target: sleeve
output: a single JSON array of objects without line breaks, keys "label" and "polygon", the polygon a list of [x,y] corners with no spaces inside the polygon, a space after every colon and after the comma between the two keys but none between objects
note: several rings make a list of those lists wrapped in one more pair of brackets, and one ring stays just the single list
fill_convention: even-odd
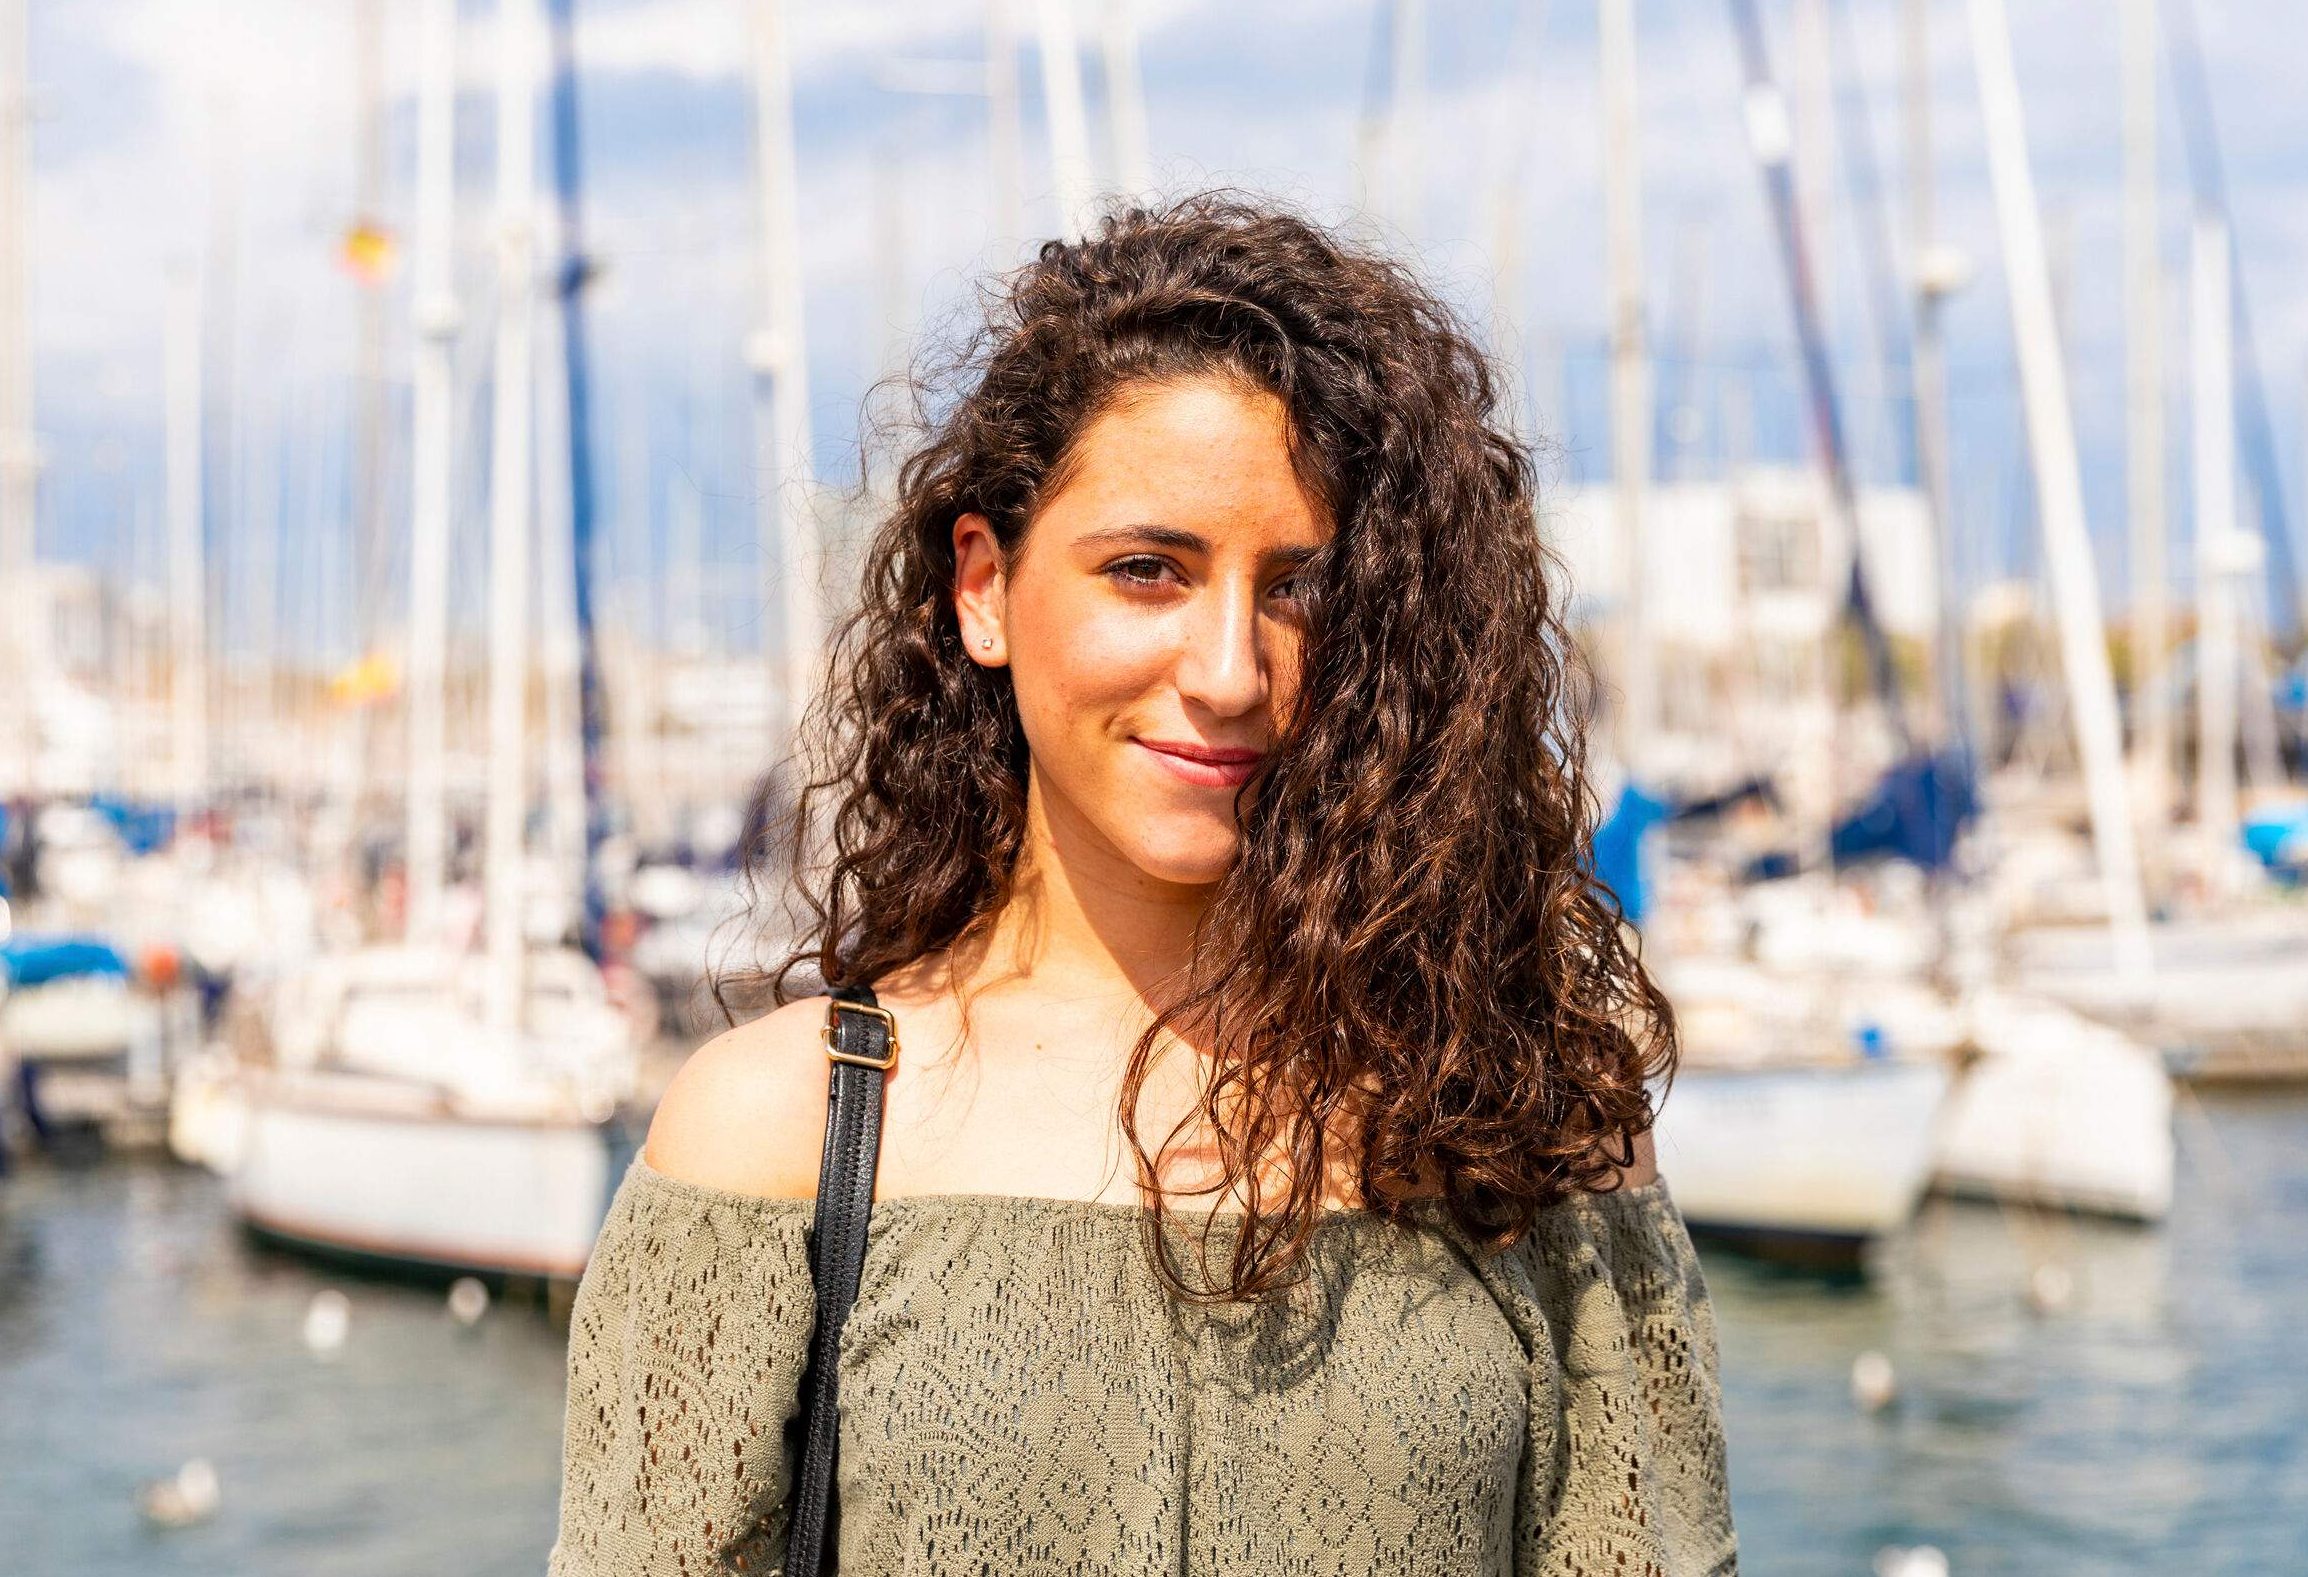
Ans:
[{"label": "sleeve", "polygon": [[548,1560],[549,1577],[685,1577],[727,1572],[773,1573],[783,1560],[790,1479],[786,1425],[795,1415],[815,1305],[806,1252],[807,1201],[758,1199],[693,1186],[656,1173],[637,1157],[618,1188],[572,1303],[558,1534]]},{"label": "sleeve", "polygon": [[1481,1270],[1530,1355],[1529,1424],[1515,1510],[1516,1577],[1569,1577],[1576,1573],[1658,1574],[1662,1577],[1729,1577],[1738,1567],[1727,1480],[1713,1309],[1686,1228],[1662,1181],[1565,1202],[1545,1211],[1529,1236],[1485,1262]]}]

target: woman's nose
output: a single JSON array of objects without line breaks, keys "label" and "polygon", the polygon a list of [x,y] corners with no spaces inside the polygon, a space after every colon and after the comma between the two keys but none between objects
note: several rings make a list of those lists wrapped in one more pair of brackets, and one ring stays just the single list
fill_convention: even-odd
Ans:
[{"label": "woman's nose", "polygon": [[1224,581],[1207,584],[1186,625],[1185,646],[1179,657],[1176,682],[1183,698],[1198,701],[1219,716],[1242,716],[1265,700],[1267,684],[1262,651],[1255,587],[1247,582]]}]

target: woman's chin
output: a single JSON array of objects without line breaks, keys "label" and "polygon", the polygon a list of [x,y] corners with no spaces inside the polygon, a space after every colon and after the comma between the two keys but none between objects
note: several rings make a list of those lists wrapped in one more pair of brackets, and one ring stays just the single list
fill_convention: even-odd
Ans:
[{"label": "woman's chin", "polygon": [[1149,879],[1173,886],[1207,887],[1222,879],[1237,854],[1237,838],[1231,829],[1196,828],[1180,829],[1176,836],[1140,838],[1124,845],[1133,864]]}]

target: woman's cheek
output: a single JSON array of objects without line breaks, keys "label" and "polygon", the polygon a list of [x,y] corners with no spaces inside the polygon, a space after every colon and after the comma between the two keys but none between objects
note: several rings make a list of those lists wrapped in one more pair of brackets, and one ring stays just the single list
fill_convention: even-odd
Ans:
[{"label": "woman's cheek", "polygon": [[1014,634],[1012,644],[1013,684],[1029,746],[1044,766],[1080,789],[1112,767],[1109,759],[1131,734],[1165,730],[1170,726],[1154,707],[1137,705],[1159,687],[1161,641],[1145,619],[1118,618],[1101,610],[1049,611]]},{"label": "woman's cheek", "polygon": [[1161,700],[1171,643],[1160,620],[1132,610],[1099,609],[1081,614],[1050,632],[1051,638],[1042,644],[1046,658],[1044,669],[1051,701],[1068,709],[1083,727],[1101,732],[1118,725],[1126,733],[1174,727],[1168,713],[1138,703]]}]

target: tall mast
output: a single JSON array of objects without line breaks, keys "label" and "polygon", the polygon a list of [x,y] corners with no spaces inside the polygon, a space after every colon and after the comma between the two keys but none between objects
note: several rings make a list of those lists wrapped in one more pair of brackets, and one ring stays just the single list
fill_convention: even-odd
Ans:
[{"label": "tall mast", "polygon": [[196,809],[207,796],[209,769],[207,693],[206,552],[203,504],[201,316],[199,286],[191,272],[179,272],[169,280],[164,330],[165,460],[169,554],[172,752],[175,795],[181,809]]},{"label": "tall mast", "polygon": [[2237,533],[2239,587],[2233,602],[2238,614],[2239,676],[2239,730],[2245,773],[2253,791],[2264,794],[2280,793],[2287,785],[2276,706],[2275,677],[2267,662],[2274,647],[2262,610],[2255,607],[2256,599],[2242,594],[2247,585],[2264,577],[2264,551],[2260,539],[2248,533]]},{"label": "tall mast", "polygon": [[412,392],[411,585],[407,659],[409,758],[406,848],[408,881],[407,935],[414,941],[433,942],[440,938],[447,848],[445,682],[451,525],[453,348],[458,316],[453,279],[455,50],[456,0],[424,0],[419,16],[417,199],[412,316],[416,339]]},{"label": "tall mast", "polygon": [[2236,766],[2239,663],[2237,584],[2244,561],[2236,521],[2236,464],[2228,230],[2220,214],[2207,209],[2198,214],[2193,231],[2192,266],[2193,423],[2197,608],[2198,782],[2196,818],[2208,848],[2222,852],[2234,837],[2240,820]]},{"label": "tall mast", "polygon": [[1118,188],[1130,197],[1143,197],[1152,186],[1151,159],[1139,55],[1135,0],[1106,0],[1103,17],[1102,40],[1109,125]]},{"label": "tall mast", "polygon": [[1061,234],[1070,241],[1087,235],[1095,210],[1095,177],[1089,150],[1078,41],[1071,0],[1037,0],[1037,25],[1054,183],[1060,211]]},{"label": "tall mast", "polygon": [[[1824,226],[1830,213],[1838,159],[1834,82],[1827,0],[1795,0],[1790,25],[1787,103],[1791,130],[1790,165],[1796,208],[1815,226]],[[1823,243],[1813,249],[1810,265],[1815,290],[1825,312],[1834,310],[1834,246]]]},{"label": "tall mast", "polygon": [[499,274],[492,418],[489,687],[489,771],[486,825],[487,936],[490,1022],[502,1031],[519,1028],[524,994],[523,876],[527,803],[526,719],[532,477],[535,145],[536,0],[498,0],[497,189]]},{"label": "tall mast", "polygon": [[778,578],[776,592],[785,634],[782,658],[785,738],[795,743],[822,661],[823,626],[819,603],[820,553],[809,497],[812,478],[803,291],[790,80],[782,0],[755,0],[755,113],[762,224],[762,319],[749,347],[756,388],[757,447],[768,471],[760,480],[758,532],[763,564]]},{"label": "tall mast", "polygon": [[1008,267],[1023,240],[1023,219],[1021,209],[1022,162],[1018,72],[1018,41],[1011,17],[1011,0],[987,0],[986,42],[988,110],[988,171],[995,258],[999,267]]},{"label": "tall mast", "polygon": [[[210,632],[208,659],[214,667],[229,671],[237,625],[230,589],[236,585],[245,538],[238,497],[238,348],[240,137],[237,99],[228,89],[217,93],[208,102],[210,175],[206,194],[207,234],[199,288],[203,342],[201,420],[204,546],[208,587],[204,624]],[[209,770],[213,778],[245,775],[245,732],[237,727],[235,687],[212,678],[209,702]]]},{"label": "tall mast", "polygon": [[1939,580],[1936,661],[1942,739],[1969,737],[1963,670],[1962,602],[1952,489],[1942,315],[1947,296],[1960,285],[1958,272],[1937,239],[1929,16],[1932,0],[1905,0],[1904,87],[1909,213],[1909,254],[1913,293],[1913,444],[1918,476],[1930,512]]},{"label": "tall mast", "polygon": [[[366,657],[377,637],[380,614],[376,593],[387,559],[383,519],[384,382],[382,365],[385,320],[382,264],[355,267],[358,292],[356,394],[352,496],[354,516],[354,644],[357,657]],[[382,194],[386,161],[381,0],[356,0],[354,11],[354,57],[356,125],[356,196],[355,235],[360,246],[383,250]],[[366,736],[368,710],[358,711],[358,728]]]},{"label": "tall mast", "polygon": [[1425,17],[1422,0],[1383,0],[1374,9],[1376,29],[1358,132],[1356,205],[1402,234],[1416,237],[1424,206],[1418,179],[1423,168],[1426,121]]},{"label": "tall mast", "polygon": [[1364,97],[1358,120],[1354,166],[1355,206],[1365,214],[1382,220],[1389,211],[1388,122],[1393,112],[1393,35],[1399,24],[1397,0],[1379,0],[1373,7],[1374,34],[1368,55]]},{"label": "tall mast", "polygon": [[1492,261],[1491,338],[1494,354],[1508,367],[1513,411],[1518,422],[1535,433],[1538,413],[1521,302],[1523,209],[1520,202],[1527,172],[1538,58],[1546,22],[1547,0],[1526,0],[1516,8],[1503,77],[1510,91],[1500,92],[1486,142],[1482,190]]},{"label": "tall mast", "polygon": [[[2298,599],[2308,598],[2308,586],[2294,557],[2273,427],[2261,379],[2245,280],[2238,269],[2230,281],[2231,355],[2236,384],[2238,437],[2265,548],[2268,627],[2272,635],[2298,631],[2307,613]],[[2175,0],[2161,13],[2169,25],[2170,65],[2191,182],[2198,208],[2220,214],[2230,228],[2229,256],[2235,266],[2234,211],[2228,200],[2203,49],[2195,26],[2193,0]]]},{"label": "tall mast", "polygon": [[243,426],[248,436],[248,483],[242,490],[246,523],[247,650],[252,653],[251,743],[242,753],[256,785],[270,799],[279,800],[283,790],[287,731],[278,703],[280,656],[278,626],[283,464],[283,399],[277,384],[251,400],[249,419]]},{"label": "tall mast", "polygon": [[[587,827],[582,700],[584,657],[575,602],[578,577],[571,481],[574,455],[566,378],[554,374],[568,365],[566,338],[559,314],[543,313],[536,324],[535,361],[541,370],[536,401],[536,515],[534,576],[540,594],[532,615],[540,624],[532,649],[539,672],[545,863],[570,892],[582,891],[587,879]],[[539,256],[551,260],[563,252],[559,215],[547,213],[539,221]],[[547,260],[547,275],[560,272]]]},{"label": "tall mast", "polygon": [[1731,0],[1747,86],[1748,131],[1770,202],[1801,353],[1812,437],[1827,484],[1829,507],[1826,517],[1850,559],[1843,606],[1858,628],[1869,666],[1871,686],[1903,755],[1911,743],[1886,634],[1874,610],[1859,527],[1857,495],[1816,285],[1815,260],[1791,166],[1794,152],[1788,114],[1770,67],[1760,17],[1753,0]]},{"label": "tall mast", "polygon": [[10,737],[0,737],[0,762],[12,762],[18,774],[10,786],[29,791],[37,788],[37,739],[32,702],[33,677],[41,660],[33,630],[38,448],[33,426],[33,392],[27,289],[30,150],[28,27],[24,0],[0,0],[0,679],[11,693],[6,705]]},{"label": "tall mast", "polygon": [[2159,836],[2168,815],[2174,725],[2164,688],[2169,637],[2162,346],[2164,291],[2159,242],[2157,75],[2157,0],[2125,0],[2122,19],[2124,107],[2124,268],[2127,365],[2127,500],[2129,511],[2135,782],[2145,801],[2139,811],[2152,839]]},{"label": "tall mast", "polygon": [[1395,0],[1387,141],[1389,217],[1414,242],[1423,234],[1427,207],[1425,173],[1428,112],[1427,26],[1424,0]]},{"label": "tall mast", "polygon": [[2003,0],[1969,0],[1969,17],[1995,205],[2003,244],[2015,344],[2048,573],[2058,618],[2063,668],[2085,776],[2092,829],[2120,968],[2141,975],[2152,968],[2135,830],[2122,764],[2122,744],[2085,512],[2080,467],[2042,229],[2027,151],[2024,121]]},{"label": "tall mast", "polygon": [[[1863,264],[1859,291],[1873,334],[1875,355],[1862,362],[1871,414],[1866,425],[1881,430],[1895,477],[1904,485],[1918,483],[1912,424],[1897,421],[1894,412],[1914,407],[1912,337],[1907,305],[1900,297],[1901,274],[1888,200],[1876,151],[1876,135],[1866,69],[1847,6],[1828,10],[1826,24],[1830,78],[1828,91],[1853,226]],[[1832,250],[1823,239],[1819,251]]]},{"label": "tall mast", "polygon": [[[540,622],[532,648],[540,678],[544,864],[565,893],[591,895],[584,715],[585,657],[577,606],[579,574],[572,486],[578,462],[571,421],[568,348],[564,313],[548,310],[537,321],[534,355],[540,374],[536,389],[536,487],[533,573],[540,594],[531,616]],[[537,246],[543,269],[558,293],[575,257],[570,210],[557,193],[539,212]],[[550,66],[548,166],[557,174],[561,158],[559,118],[560,85],[567,41],[563,11],[549,0]]]},{"label": "tall mast", "polygon": [[1633,0],[1601,0],[1599,42],[1603,123],[1603,175],[1610,298],[1611,432],[1617,531],[1623,568],[1619,666],[1624,697],[1620,748],[1631,769],[1658,727],[1658,703],[1645,606],[1646,555],[1643,514],[1651,467],[1651,383],[1644,324],[1641,176]]},{"label": "tall mast", "polygon": [[[578,856],[583,945],[596,960],[601,956],[603,908],[595,856],[606,830],[603,766],[605,695],[599,663],[593,583],[596,493],[591,444],[589,359],[583,296],[589,270],[583,241],[580,118],[574,47],[573,0],[553,0],[552,143],[557,222],[556,290],[562,377],[556,408],[566,449],[566,523],[554,522],[561,553],[557,574],[568,615],[555,639],[575,646],[577,783],[558,786],[564,824],[573,809],[580,824],[570,853]],[[563,759],[567,762],[568,729],[560,730]]]}]

